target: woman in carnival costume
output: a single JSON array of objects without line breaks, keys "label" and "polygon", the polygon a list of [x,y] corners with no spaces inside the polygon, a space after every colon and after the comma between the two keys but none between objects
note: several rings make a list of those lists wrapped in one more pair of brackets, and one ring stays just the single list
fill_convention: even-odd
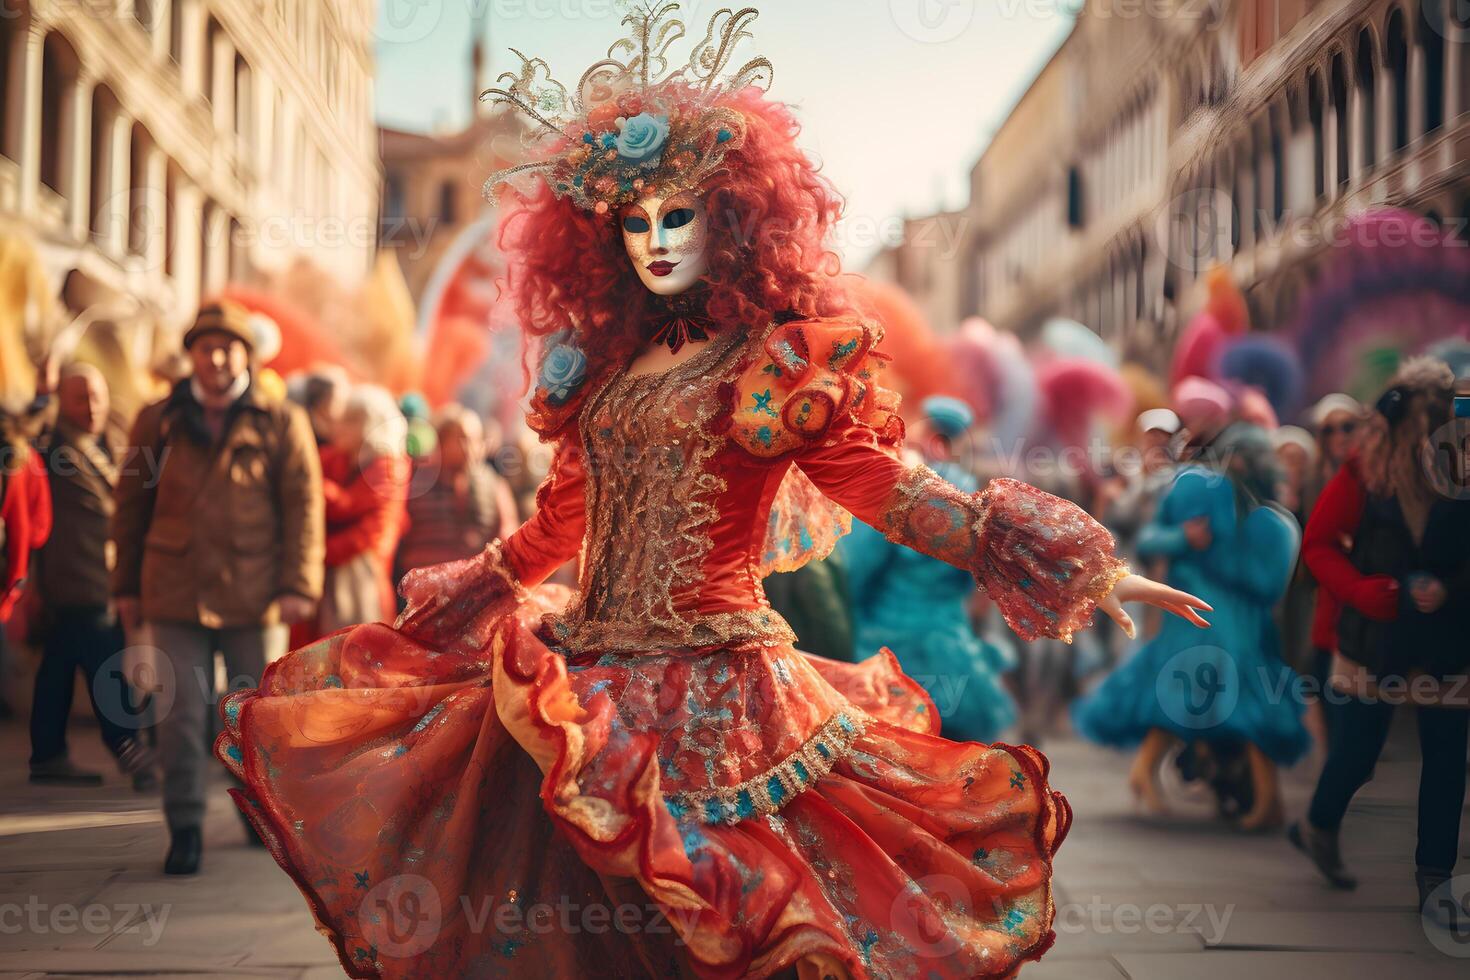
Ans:
[{"label": "woman in carnival costume", "polygon": [[[878,530],[858,523],[840,545],[857,624],[857,648],[868,656],[885,648],[896,656],[905,673],[924,686],[940,712],[944,737],[985,742],[992,740],[1016,721],[1016,706],[998,677],[1012,667],[1005,652],[977,634],[969,612],[975,582],[966,570],[895,543]],[[920,405],[930,431],[929,462],[936,473],[966,493],[978,490],[976,477],[952,459],[952,444],[966,435],[975,421],[968,405],[958,399],[932,395]]]},{"label": "woman in carnival costume", "polygon": [[[1200,600],[1127,573],[1106,531],[1075,507],[1009,480],[970,495],[893,455],[902,435],[893,397],[877,383],[879,329],[848,306],[824,245],[840,203],[796,145],[793,115],[762,92],[771,67],[761,58],[723,74],[755,11],[718,11],[686,67],[669,74],[665,55],[682,30],[670,2],[625,17],[631,32],[568,93],[532,58],[488,94],[531,118],[534,160],[491,181],[528,178],[504,227],[511,296],[540,358],[530,422],[557,453],[534,514],[516,534],[471,559],[412,571],[400,586],[408,606],[395,622],[343,630],[272,665],[257,689],[229,697],[217,754],[245,782],[238,798],[354,976],[768,976],[794,967],[801,977],[1007,976],[1052,943],[1051,859],[1071,819],[1035,749],[942,741],[933,704],[888,655],[846,665],[802,655],[760,591],[761,575],[827,552],[852,513],[895,540],[971,571],[1022,635],[1071,636],[1098,608],[1127,623],[1121,602],[1143,600],[1197,620]],[[581,567],[576,593],[536,586],[574,557]]]}]

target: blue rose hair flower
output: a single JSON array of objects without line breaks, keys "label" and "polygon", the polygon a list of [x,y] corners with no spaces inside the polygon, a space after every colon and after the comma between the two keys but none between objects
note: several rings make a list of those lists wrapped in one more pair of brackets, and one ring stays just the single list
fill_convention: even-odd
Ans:
[{"label": "blue rose hair flower", "polygon": [[670,129],[668,116],[643,113],[622,121],[616,145],[618,155],[629,162],[638,163],[656,161],[667,139]]},{"label": "blue rose hair flower", "polygon": [[539,367],[538,386],[545,391],[548,403],[553,406],[565,404],[586,378],[587,356],[571,342],[570,331],[563,331],[549,338]]}]

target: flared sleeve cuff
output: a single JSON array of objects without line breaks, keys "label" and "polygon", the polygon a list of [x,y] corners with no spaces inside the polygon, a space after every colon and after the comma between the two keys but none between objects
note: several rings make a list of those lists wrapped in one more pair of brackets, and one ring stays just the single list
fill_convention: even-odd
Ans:
[{"label": "flared sleeve cuff", "polygon": [[1018,481],[996,478],[979,494],[981,511],[977,528],[979,547],[972,573],[997,605],[1009,626],[1026,641],[1048,636],[1070,642],[1074,632],[1089,625],[1096,607],[1130,571],[1126,563],[1115,556],[1112,534],[1077,505]]},{"label": "flared sleeve cuff", "polygon": [[896,483],[881,511],[880,529],[891,540],[972,572],[979,586],[994,600],[1011,629],[1026,640],[1048,637],[1067,641],[1090,621],[1096,607],[1129,570],[1114,554],[1114,542],[1110,533],[1077,505],[1012,479],[994,479],[980,493],[966,493],[923,465],[912,468]]},{"label": "flared sleeve cuff", "polygon": [[485,649],[497,622],[527,598],[528,593],[506,560],[503,543],[497,539],[474,557],[415,569],[406,574],[399,585],[399,593],[407,603],[393,627],[424,645],[438,649]]}]

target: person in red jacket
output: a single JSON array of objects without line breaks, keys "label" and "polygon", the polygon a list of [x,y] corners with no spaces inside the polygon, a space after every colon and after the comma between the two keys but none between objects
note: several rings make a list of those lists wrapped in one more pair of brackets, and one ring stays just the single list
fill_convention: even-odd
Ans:
[{"label": "person in red jacket", "polygon": [[343,628],[364,623],[392,620],[397,610],[392,578],[393,560],[404,528],[410,467],[406,452],[406,423],[391,395],[381,388],[361,384],[350,393],[333,442],[322,451],[323,485],[327,529],[325,590],[315,623],[299,623],[292,633],[293,646],[307,643]]},{"label": "person in red jacket", "polygon": [[1321,589],[1313,642],[1336,652],[1330,689],[1324,692],[1328,710],[1334,714],[1328,757],[1306,817],[1291,828],[1290,837],[1335,888],[1353,888],[1357,881],[1344,867],[1338,845],[1338,830],[1354,793],[1367,781],[1386,740],[1396,704],[1408,701],[1416,706],[1422,759],[1416,859],[1421,911],[1435,920],[1443,912],[1433,894],[1451,877],[1459,848],[1459,826],[1466,785],[1466,756],[1470,719],[1462,684],[1470,659],[1464,639],[1470,624],[1470,501],[1457,494],[1435,492],[1423,451],[1450,420],[1454,378],[1445,364],[1425,358],[1406,363],[1375,407],[1360,455],[1348,461],[1326,486],[1307,524],[1303,555]]},{"label": "person in red jacket", "polygon": [[4,552],[4,574],[0,586],[0,623],[8,623],[21,596],[29,570],[31,555],[45,544],[50,535],[52,523],[51,499],[45,468],[39,456],[22,440],[0,441],[0,452],[5,456],[0,462],[0,481],[4,482],[0,495],[0,522],[3,526]]}]

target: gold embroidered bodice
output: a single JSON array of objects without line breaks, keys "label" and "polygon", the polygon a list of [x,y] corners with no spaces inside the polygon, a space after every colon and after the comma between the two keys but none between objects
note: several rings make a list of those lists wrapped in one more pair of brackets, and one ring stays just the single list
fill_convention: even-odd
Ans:
[{"label": "gold embroidered bodice", "polygon": [[[551,620],[553,638],[570,653],[593,649],[612,652],[790,642],[795,638],[788,624],[768,606],[752,565],[767,520],[758,506],[767,482],[785,468],[766,464],[738,481],[747,498],[731,506],[730,460],[716,461],[729,441],[710,426],[722,409],[721,384],[729,378],[744,335],[733,331],[716,337],[696,355],[666,371],[643,375],[618,374],[592,397],[580,423],[586,473],[587,526],[578,596],[564,615]],[[735,560],[710,566],[717,544]]]}]

